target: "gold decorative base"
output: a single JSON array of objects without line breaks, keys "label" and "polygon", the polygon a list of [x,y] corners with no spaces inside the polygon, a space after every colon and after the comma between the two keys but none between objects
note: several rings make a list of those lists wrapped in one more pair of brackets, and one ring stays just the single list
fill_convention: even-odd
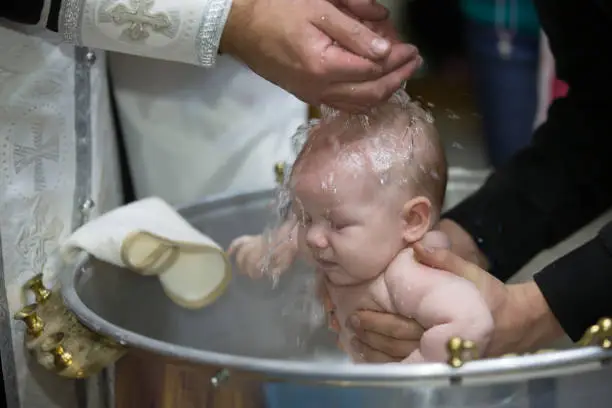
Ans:
[{"label": "gold decorative base", "polygon": [[275,181],[278,186],[282,186],[284,182],[285,174],[285,170],[286,166],[285,162],[280,161],[276,163],[275,162],[274,169]]},{"label": "gold decorative base", "polygon": [[310,105],[309,104],[308,115],[308,119],[317,119],[321,118],[321,114],[320,109],[314,106]]},{"label": "gold decorative base", "polygon": [[612,318],[602,318],[594,325],[589,328],[578,343],[579,346],[599,346],[605,349],[609,349],[612,348]]},{"label": "gold decorative base", "polygon": [[[43,367],[63,377],[76,379],[92,376],[119,360],[126,352],[125,348],[111,340],[91,331],[80,323],[74,315],[65,306],[58,291],[51,291],[43,286],[42,275],[38,275],[24,284],[24,291],[34,293],[35,302],[26,306],[14,315],[15,319],[23,321],[27,328],[24,342],[27,349]],[[608,349],[612,348],[612,319],[606,317],[601,319],[587,330],[581,340],[576,344],[580,347],[596,346]],[[448,364],[454,368],[461,368],[465,363],[480,358],[474,342],[456,337],[449,339],[447,346],[449,354]],[[210,376],[212,389],[216,387],[226,380],[226,372],[221,368]],[[555,350],[543,349],[533,354],[551,352]],[[502,357],[518,356],[513,353]]]},{"label": "gold decorative base", "polygon": [[56,372],[59,376],[76,379],[88,377],[97,373],[106,367],[111,365],[124,355],[126,350],[117,343],[91,331],[81,324],[71,312],[64,306],[60,294],[56,291],[50,291],[43,286],[41,273],[24,284],[24,291],[33,293],[37,302],[28,305],[15,314],[14,318],[23,321],[27,328],[25,335],[24,343],[28,351],[35,357],[36,361],[48,370]]},{"label": "gold decorative base", "polygon": [[468,340],[464,340],[458,337],[454,337],[448,340],[447,346],[449,357],[448,364],[454,368],[459,368],[469,361],[476,360],[478,359],[478,353],[474,342]]},{"label": "gold decorative base", "polygon": [[[597,346],[606,349],[612,349],[612,318],[605,317],[600,319],[597,323],[589,328],[578,342],[576,346],[581,347]],[[454,368],[459,368],[465,363],[469,361],[478,359],[478,355],[473,342],[456,337],[450,339],[447,346],[449,353],[449,357],[448,364]],[[529,353],[510,353],[500,356],[503,358],[525,356],[531,354],[543,354],[557,351],[553,349],[542,349]]]}]

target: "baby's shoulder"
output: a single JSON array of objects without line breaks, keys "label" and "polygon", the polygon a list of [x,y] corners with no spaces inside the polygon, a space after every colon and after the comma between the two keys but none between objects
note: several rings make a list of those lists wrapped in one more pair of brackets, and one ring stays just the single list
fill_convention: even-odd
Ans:
[{"label": "baby's shoulder", "polygon": [[387,276],[399,274],[405,275],[408,272],[414,272],[422,266],[414,257],[414,250],[411,248],[405,248],[398,253],[389,264],[385,272]]},{"label": "baby's shoulder", "polygon": [[399,278],[403,281],[410,280],[420,280],[440,284],[463,280],[463,279],[449,272],[422,264],[415,259],[413,248],[406,248],[399,252],[389,265],[385,272],[386,280],[396,282]]},{"label": "baby's shoulder", "polygon": [[412,247],[408,247],[403,249],[393,258],[393,259],[389,265],[390,267],[395,265],[399,265],[407,263],[417,263],[417,262],[414,256],[414,251]]}]

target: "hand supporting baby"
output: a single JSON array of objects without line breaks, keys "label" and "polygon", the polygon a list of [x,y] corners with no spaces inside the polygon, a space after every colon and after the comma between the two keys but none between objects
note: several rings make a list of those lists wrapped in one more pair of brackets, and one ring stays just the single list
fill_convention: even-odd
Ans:
[{"label": "hand supporting baby", "polygon": [[[414,245],[415,259],[424,266],[448,271],[473,283],[483,297],[494,319],[490,342],[486,350],[479,350],[480,356],[496,356],[509,352],[516,351],[518,342],[515,333],[510,333],[504,327],[513,325],[500,325],[499,320],[511,320],[524,314],[514,311],[509,313],[505,312],[505,305],[516,303],[509,300],[514,297],[514,285],[507,286],[481,269],[480,265],[487,265],[479,258],[474,256],[474,248],[462,241],[466,233],[462,231],[463,235],[457,233],[457,226],[444,219],[440,224],[444,232],[450,234],[453,249],[440,247],[426,237]],[[361,310],[354,313],[348,320],[347,325],[355,332],[354,347],[359,350],[365,361],[372,363],[398,362],[403,360],[417,349],[425,330],[417,321],[397,315],[366,310]]]},{"label": "hand supporting baby", "polygon": [[[394,319],[395,322],[406,320],[406,325],[396,325],[401,330],[408,330],[408,333],[400,332],[397,333],[397,339],[410,339],[404,343],[402,348],[397,346],[403,345],[401,340],[395,340],[389,343],[391,347],[385,348],[385,343],[378,342],[379,347],[383,348],[383,352],[371,349],[365,344],[361,342],[355,337],[353,340],[354,345],[367,351],[363,354],[376,361],[386,361],[381,358],[376,360],[376,355],[384,356],[391,355],[397,359],[404,360],[408,355],[412,355],[411,360],[405,362],[419,362],[414,350],[419,350],[419,343],[424,332],[423,328],[417,323],[412,324],[413,321],[396,314],[383,314],[372,311],[383,318]],[[329,294],[327,291],[325,283],[321,280],[319,283],[319,292],[324,307],[327,313],[328,323],[329,329],[339,334],[341,326],[338,320],[333,303]],[[425,234],[421,241],[428,248],[450,249],[451,242],[446,234],[440,231],[430,231]],[[353,328],[358,335],[360,340],[367,342],[369,336],[377,334],[359,329],[359,319],[355,316],[345,325]],[[427,266],[422,265],[418,265],[419,268],[427,268]],[[368,313],[368,311],[361,311],[358,313]],[[375,339],[380,341],[380,335]]]}]

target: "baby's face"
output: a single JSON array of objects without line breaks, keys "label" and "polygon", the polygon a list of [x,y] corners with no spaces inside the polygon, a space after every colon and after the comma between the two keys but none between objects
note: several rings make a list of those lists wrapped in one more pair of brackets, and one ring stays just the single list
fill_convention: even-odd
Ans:
[{"label": "baby's face", "polygon": [[301,253],[314,262],[319,269],[325,272],[332,283],[340,285],[357,284],[374,278],[384,271],[390,262],[405,245],[402,234],[402,215],[403,202],[399,199],[392,199],[389,191],[376,184],[375,178],[363,171],[354,172],[343,166],[310,166],[294,175],[293,181],[294,205],[293,209],[298,221],[298,242]]}]

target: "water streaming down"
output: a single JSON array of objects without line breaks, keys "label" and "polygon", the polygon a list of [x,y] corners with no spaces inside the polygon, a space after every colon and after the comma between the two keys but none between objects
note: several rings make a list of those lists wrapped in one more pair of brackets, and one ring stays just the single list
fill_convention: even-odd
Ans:
[{"label": "water streaming down", "polygon": [[[300,201],[294,193],[296,175],[310,172],[302,168],[305,162],[319,161],[330,169],[319,180],[319,190],[336,195],[339,187],[359,188],[366,178],[373,176],[379,185],[386,188],[418,185],[426,191],[428,184],[441,181],[441,173],[421,163],[421,158],[426,156],[432,148],[424,127],[433,126],[433,116],[416,103],[403,91],[397,91],[386,105],[371,110],[368,114],[349,115],[324,106],[321,110],[322,119],[314,119],[297,129],[292,139],[296,162],[286,167],[284,181],[277,189],[275,207],[275,219],[263,233],[266,249],[260,264],[261,274],[270,278],[274,287],[278,285],[281,274],[292,272],[283,270],[280,260],[288,245],[298,247],[296,230],[305,224],[307,218]],[[313,273],[312,278],[297,297],[291,300],[281,314],[283,318],[301,321],[301,328],[296,340],[298,345],[317,328],[325,323],[325,314],[317,294],[317,275]],[[299,258],[289,269],[306,266]]]}]

